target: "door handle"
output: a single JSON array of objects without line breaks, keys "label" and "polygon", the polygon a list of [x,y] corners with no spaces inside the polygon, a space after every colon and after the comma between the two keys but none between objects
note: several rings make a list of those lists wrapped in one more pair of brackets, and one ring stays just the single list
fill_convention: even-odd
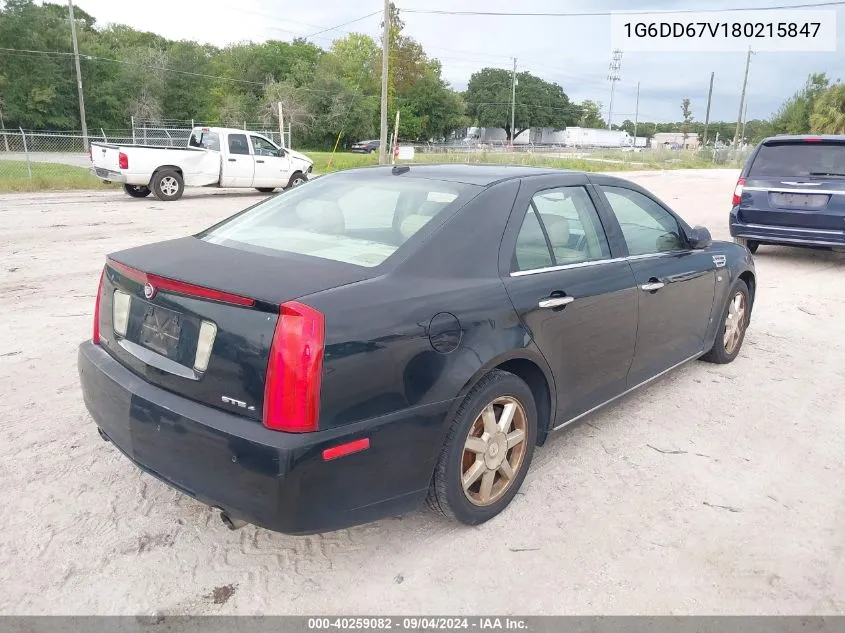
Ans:
[{"label": "door handle", "polygon": [[230,158],[229,157],[228,162],[236,162],[236,159],[232,158]]},{"label": "door handle", "polygon": [[576,298],[569,296],[563,296],[561,297],[552,297],[545,299],[541,300],[538,304],[540,308],[552,308],[565,306],[573,302]]},{"label": "door handle", "polygon": [[256,163],[263,163],[266,161],[262,160],[256,160]]},{"label": "door handle", "polygon": [[640,286],[643,291],[651,292],[656,291],[664,287],[665,283],[657,281],[651,282],[644,284]]}]

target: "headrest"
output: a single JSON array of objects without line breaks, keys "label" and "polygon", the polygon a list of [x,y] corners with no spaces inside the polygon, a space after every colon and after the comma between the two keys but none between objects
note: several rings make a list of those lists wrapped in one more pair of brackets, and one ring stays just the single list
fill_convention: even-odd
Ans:
[{"label": "headrest", "polygon": [[409,216],[403,220],[400,226],[400,234],[406,239],[411,237],[431,220],[431,217],[425,215],[415,214]]},{"label": "headrest", "polygon": [[306,230],[312,230],[320,233],[329,234],[342,233],[345,229],[345,221],[343,213],[339,206],[333,201],[314,199],[307,199],[297,204],[296,211]]},{"label": "headrest", "polygon": [[548,236],[553,246],[558,247],[564,247],[568,245],[570,232],[568,221],[564,218],[559,216],[549,216],[547,215],[543,218]]}]

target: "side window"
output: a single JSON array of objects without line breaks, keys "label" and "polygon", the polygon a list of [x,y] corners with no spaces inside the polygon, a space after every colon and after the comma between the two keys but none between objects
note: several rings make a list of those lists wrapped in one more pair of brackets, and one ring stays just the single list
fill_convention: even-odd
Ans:
[{"label": "side window", "polygon": [[526,270],[606,259],[610,257],[610,251],[606,236],[597,212],[585,188],[580,186],[571,186],[539,191],[532,199],[519,234],[515,251],[516,270]]},{"label": "side window", "polygon": [[657,203],[645,195],[630,189],[619,187],[603,186],[602,189],[619,223],[631,256],[674,251],[687,249],[686,243],[677,220]]},{"label": "side window", "polygon": [[279,155],[277,148],[265,139],[255,136],[250,136],[251,139],[255,155],[260,156],[266,156],[270,157]]},{"label": "side window", "polygon": [[229,134],[228,141],[229,153],[239,155],[249,155],[249,147],[247,142],[247,138],[245,134]]}]

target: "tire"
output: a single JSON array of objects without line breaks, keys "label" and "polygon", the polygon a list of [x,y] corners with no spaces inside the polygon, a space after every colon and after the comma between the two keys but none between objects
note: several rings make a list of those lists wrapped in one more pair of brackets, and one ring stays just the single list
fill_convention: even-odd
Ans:
[{"label": "tire", "polygon": [[144,198],[148,196],[152,193],[149,187],[137,185],[132,185],[125,184],[123,187],[126,193],[132,197],[137,198]]},{"label": "tire", "polygon": [[747,248],[750,253],[754,254],[757,252],[759,245],[760,245],[758,241],[745,239],[746,238],[735,238],[735,243],[736,243]]},{"label": "tire", "polygon": [[[731,362],[737,357],[744,341],[744,337],[749,324],[752,307],[748,288],[745,282],[740,279],[734,284],[722,313],[718,332],[712,348],[700,359],[709,362],[719,364],[726,364]],[[733,318],[737,311],[736,305],[737,297],[741,297],[743,309],[740,321],[736,326],[739,330],[734,330],[734,337],[728,345],[728,328],[731,322],[736,323]]]},{"label": "tire", "polygon": [[300,172],[295,172],[290,179],[287,187],[288,189],[296,187],[307,182],[307,178]]},{"label": "tire", "polygon": [[162,201],[175,201],[181,198],[184,192],[184,182],[182,176],[176,171],[172,169],[162,169],[154,174],[152,181],[152,189],[156,197]]},{"label": "tire", "polygon": [[269,187],[258,187],[257,190],[258,191],[262,193],[273,193],[275,190],[275,188]]},{"label": "tire", "polygon": [[[485,376],[469,393],[450,422],[446,440],[435,468],[427,500],[430,507],[450,518],[467,525],[477,525],[492,519],[507,507],[518,491],[529,469],[535,446],[537,431],[537,411],[532,392],[526,383],[511,373],[495,370]],[[495,422],[499,422],[505,404],[516,406],[506,434],[497,429],[492,442],[483,438],[490,435],[484,430],[483,411],[493,404]],[[506,439],[511,435],[515,440],[517,430],[523,430],[522,441],[508,447]],[[476,476],[465,493],[461,478],[474,475]],[[509,480],[502,472],[505,463],[513,473]],[[472,431],[475,450],[467,448],[469,436]],[[487,486],[487,502],[484,501],[484,483],[491,481]]]}]

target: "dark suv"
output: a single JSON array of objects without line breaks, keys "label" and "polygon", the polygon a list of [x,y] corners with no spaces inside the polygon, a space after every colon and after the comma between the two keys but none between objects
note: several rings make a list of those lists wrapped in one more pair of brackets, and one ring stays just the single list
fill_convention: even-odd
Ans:
[{"label": "dark suv", "polygon": [[781,136],[767,138],[760,143],[746,162],[735,189],[730,217],[730,233],[738,243],[745,245],[753,254],[760,244],[785,245],[816,248],[845,247],[845,135],[834,136]]}]

